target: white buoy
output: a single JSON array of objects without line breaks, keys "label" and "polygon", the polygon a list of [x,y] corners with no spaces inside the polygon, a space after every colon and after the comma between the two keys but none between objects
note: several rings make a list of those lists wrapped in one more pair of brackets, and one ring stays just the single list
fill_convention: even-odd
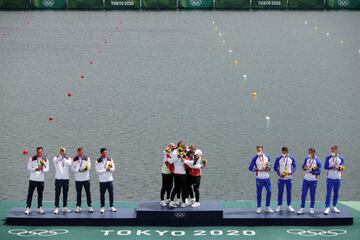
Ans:
[{"label": "white buoy", "polygon": [[221,33],[218,34],[220,38],[222,35],[222,33]]},{"label": "white buoy", "polygon": [[304,23],[307,24],[309,22],[305,21]]},{"label": "white buoy", "polygon": [[330,33],[326,33],[326,36],[329,37],[330,35]]},{"label": "white buoy", "polygon": [[313,28],[316,30],[318,30],[318,27],[316,26]]},{"label": "white buoy", "polygon": [[227,42],[224,40],[222,40],[222,43],[225,44]]},{"label": "white buoy", "polygon": [[215,24],[215,21],[212,21],[212,24]]},{"label": "white buoy", "polygon": [[230,49],[227,51],[230,53],[232,53],[232,50]]},{"label": "white buoy", "polygon": [[267,116],[264,118],[268,121],[271,119],[269,118],[271,117]]},{"label": "white buoy", "polygon": [[243,76],[244,79],[247,79],[247,75],[245,73]]},{"label": "white buoy", "polygon": [[218,30],[218,27],[216,25],[215,30]]},{"label": "white buoy", "polygon": [[340,40],[340,44],[343,44],[345,42],[342,40]]},{"label": "white buoy", "polygon": [[360,48],[358,51],[359,55],[360,53]]}]

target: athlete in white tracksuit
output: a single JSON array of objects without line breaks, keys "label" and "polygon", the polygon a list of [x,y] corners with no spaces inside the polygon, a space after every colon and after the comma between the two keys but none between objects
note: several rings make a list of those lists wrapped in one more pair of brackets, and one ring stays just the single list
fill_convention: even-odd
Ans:
[{"label": "athlete in white tracksuit", "polygon": [[96,171],[98,175],[99,179],[100,187],[100,213],[104,213],[105,211],[105,194],[107,189],[109,196],[110,209],[113,213],[117,211],[115,207],[113,205],[114,200],[113,193],[113,176],[112,174],[115,170],[115,164],[112,158],[108,157],[107,154],[107,149],[105,148],[101,148],[100,151],[101,157],[97,159],[96,164]]},{"label": "athlete in white tracksuit", "polygon": [[42,207],[43,194],[44,188],[44,173],[49,171],[49,163],[48,159],[44,156],[43,155],[43,148],[39,146],[36,150],[37,154],[29,159],[27,165],[27,169],[30,173],[30,177],[27,198],[27,204],[25,212],[25,214],[29,214],[31,210],[31,207],[32,199],[35,188],[37,189],[38,199],[38,207],[37,212],[41,214],[44,214],[45,212]]},{"label": "athlete in white tracksuit", "polygon": [[55,173],[55,207],[54,214],[58,214],[59,212],[59,200],[61,192],[61,188],[63,191],[63,207],[62,211],[68,213],[72,211],[68,208],[67,209],[67,204],[69,185],[69,167],[71,166],[72,160],[70,157],[66,156],[66,150],[64,147],[60,147],[59,151],[59,155],[58,155],[53,158],[53,162],[55,167],[56,172]]},{"label": "athlete in white tracksuit", "polygon": [[77,195],[77,200],[75,212],[78,214],[81,210],[82,188],[84,187],[86,194],[87,204],[89,208],[88,212],[92,213],[93,211],[91,198],[90,185],[90,176],[89,172],[91,168],[91,163],[90,158],[84,155],[83,153],[83,149],[84,148],[80,147],[77,150],[77,156],[74,157],[73,160],[71,168],[74,173],[75,177],[75,183]]},{"label": "athlete in white tracksuit", "polygon": [[325,158],[324,168],[327,170],[327,190],[326,197],[324,214],[326,215],[329,214],[332,189],[334,191],[333,198],[332,211],[336,213],[340,213],[340,211],[337,207],[338,200],[339,196],[340,185],[342,174],[344,170],[344,158],[338,152],[338,147],[335,145],[330,148],[331,154]]}]

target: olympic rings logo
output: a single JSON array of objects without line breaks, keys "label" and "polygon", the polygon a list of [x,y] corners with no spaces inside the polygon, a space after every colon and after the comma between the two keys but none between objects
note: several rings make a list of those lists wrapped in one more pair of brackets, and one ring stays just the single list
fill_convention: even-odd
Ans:
[{"label": "olympic rings logo", "polygon": [[194,7],[198,7],[202,4],[202,0],[190,0],[190,5]]},{"label": "olympic rings logo", "polygon": [[286,231],[288,232],[287,233],[301,236],[306,237],[319,236],[328,237],[332,237],[345,234],[347,233],[347,231],[342,229],[333,229],[329,230],[315,229],[306,230],[300,229],[290,229]]},{"label": "olympic rings logo", "polygon": [[46,7],[51,7],[55,5],[55,0],[42,0],[42,4]]},{"label": "olympic rings logo", "polygon": [[186,215],[186,213],[184,212],[175,212],[174,215],[176,218],[184,218]]},{"label": "olympic rings logo", "polygon": [[45,237],[53,236],[63,234],[65,234],[69,232],[67,229],[51,229],[53,230],[39,229],[30,230],[22,229],[12,229],[8,231],[9,234],[23,237],[36,236],[34,235]]},{"label": "olympic rings logo", "polygon": [[338,6],[343,7],[345,7],[349,5],[350,4],[350,0],[338,0],[337,2]]}]

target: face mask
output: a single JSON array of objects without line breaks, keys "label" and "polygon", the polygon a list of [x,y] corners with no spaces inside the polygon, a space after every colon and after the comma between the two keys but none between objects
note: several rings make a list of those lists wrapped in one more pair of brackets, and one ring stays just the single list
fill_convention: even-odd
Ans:
[{"label": "face mask", "polygon": [[333,156],[333,157],[337,155],[335,154],[337,153],[331,152],[331,156]]},{"label": "face mask", "polygon": [[256,155],[260,156],[264,153],[261,151],[256,153],[258,154]]},{"label": "face mask", "polygon": [[287,157],[287,154],[282,154],[282,158],[283,156],[284,158]]},{"label": "face mask", "polygon": [[107,156],[107,154],[106,153],[102,153],[101,156],[102,158],[106,158]]},{"label": "face mask", "polygon": [[38,157],[42,157],[43,155],[43,153],[42,152],[38,152],[37,155]]}]

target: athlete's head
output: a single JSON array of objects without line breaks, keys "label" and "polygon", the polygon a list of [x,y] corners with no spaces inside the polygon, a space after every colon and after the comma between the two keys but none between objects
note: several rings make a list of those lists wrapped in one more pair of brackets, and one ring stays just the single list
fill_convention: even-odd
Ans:
[{"label": "athlete's head", "polygon": [[332,156],[336,156],[338,153],[338,146],[337,145],[333,145],[332,147],[331,145],[330,151]]},{"label": "athlete's head", "polygon": [[77,152],[77,156],[81,157],[83,154],[83,148],[82,147],[78,147]]},{"label": "athlete's head", "polygon": [[63,156],[66,155],[66,151],[65,147],[61,146],[59,149],[59,154]]},{"label": "athlete's head", "polygon": [[283,148],[282,146],[281,152],[282,150],[282,155],[283,157],[287,157],[288,155],[288,149],[285,145]]},{"label": "athlete's head", "polygon": [[260,155],[258,156],[263,155],[263,149],[264,149],[262,145],[257,145],[259,146],[256,146],[257,155]]},{"label": "athlete's head", "polygon": [[106,148],[102,148],[101,147],[100,152],[102,158],[106,158],[107,156],[107,149]]},{"label": "athlete's head", "polygon": [[308,151],[309,156],[312,158],[314,158],[316,153],[316,152],[315,148],[309,148]]},{"label": "athlete's head", "polygon": [[37,147],[36,149],[36,153],[38,157],[42,157],[43,155],[43,147]]},{"label": "athlete's head", "polygon": [[195,144],[193,144],[189,147],[189,151],[193,154],[195,154],[196,149],[197,149]]}]

